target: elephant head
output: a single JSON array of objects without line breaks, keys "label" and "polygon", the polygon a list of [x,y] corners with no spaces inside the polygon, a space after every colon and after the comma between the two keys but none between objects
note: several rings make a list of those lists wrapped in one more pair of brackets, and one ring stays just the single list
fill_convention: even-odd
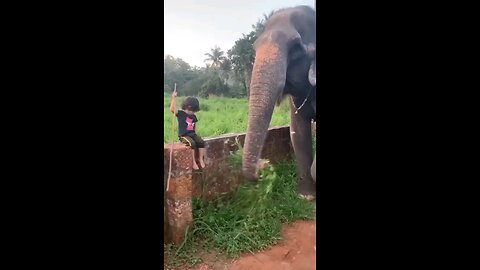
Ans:
[{"label": "elephant head", "polygon": [[278,11],[274,13],[267,23],[264,31],[255,42],[256,55],[252,73],[250,89],[248,127],[244,146],[243,163],[243,174],[250,179],[257,179],[259,160],[273,112],[275,104],[286,94],[294,95],[294,89],[302,89],[311,87],[316,84],[315,71],[316,66],[315,61],[315,12],[311,7],[302,6]]}]

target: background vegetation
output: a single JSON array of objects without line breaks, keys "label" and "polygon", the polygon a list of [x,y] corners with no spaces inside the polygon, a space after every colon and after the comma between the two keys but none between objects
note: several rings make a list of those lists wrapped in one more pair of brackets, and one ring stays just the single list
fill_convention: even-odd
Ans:
[{"label": "background vegetation", "polygon": [[167,54],[164,60],[164,93],[167,95],[173,91],[175,82],[177,84],[178,94],[185,96],[194,96],[206,98],[210,97],[211,95],[228,97],[241,98],[249,97],[249,90],[250,78],[255,58],[255,52],[252,44],[263,31],[265,23],[273,13],[273,10],[269,15],[265,15],[252,26],[253,30],[249,34],[244,34],[235,42],[234,46],[225,52],[220,48],[214,45],[211,51],[205,53],[205,61],[206,65],[203,67],[191,66],[183,60]]},{"label": "background vegetation", "polygon": [[[215,136],[228,133],[239,132],[243,132],[247,130],[248,110],[248,100],[244,98],[239,98],[217,97],[210,96],[210,99],[199,98],[201,111],[195,114],[200,119],[196,127],[198,136],[205,137]],[[288,125],[290,122],[290,115],[288,101],[286,98],[279,107],[275,107],[275,109],[270,126]],[[172,135],[172,125],[173,115],[169,110],[171,97],[164,97],[164,143],[171,143]],[[178,142],[178,128],[175,122],[175,142]],[[177,97],[177,105],[181,103],[185,97]]]}]

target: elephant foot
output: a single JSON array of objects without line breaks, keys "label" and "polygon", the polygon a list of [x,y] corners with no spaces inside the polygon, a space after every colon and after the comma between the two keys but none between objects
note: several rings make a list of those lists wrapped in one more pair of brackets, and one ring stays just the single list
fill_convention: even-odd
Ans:
[{"label": "elephant foot", "polygon": [[269,165],[269,160],[265,159],[260,159],[258,163],[258,166],[259,170],[262,170],[268,167]]},{"label": "elephant foot", "polygon": [[298,186],[298,193],[300,198],[305,200],[310,201],[314,200],[316,196],[316,184],[311,180],[300,180]]}]

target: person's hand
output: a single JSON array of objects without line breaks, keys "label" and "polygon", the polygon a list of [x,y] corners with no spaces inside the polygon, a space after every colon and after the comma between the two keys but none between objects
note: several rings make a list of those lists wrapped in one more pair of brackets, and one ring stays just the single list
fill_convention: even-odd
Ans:
[{"label": "person's hand", "polygon": [[177,92],[175,91],[172,92],[172,97],[175,98],[177,96]]}]

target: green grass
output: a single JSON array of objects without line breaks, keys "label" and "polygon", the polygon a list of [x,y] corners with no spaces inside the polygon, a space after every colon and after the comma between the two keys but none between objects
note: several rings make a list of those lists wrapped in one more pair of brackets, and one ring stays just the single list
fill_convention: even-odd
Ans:
[{"label": "green grass", "polygon": [[[211,97],[208,99],[199,98],[201,111],[196,114],[199,121],[196,126],[197,134],[202,137],[208,137],[221,135],[229,133],[240,132],[245,132],[247,128],[248,116],[248,103],[247,99],[243,99],[219,97]],[[270,127],[275,126],[288,125],[290,122],[290,114],[287,100],[284,100],[280,106],[275,108]],[[164,143],[171,143],[172,135],[172,123],[173,115],[169,110],[171,100],[171,96],[164,96]],[[177,108],[180,108],[184,97],[177,97]],[[177,123],[175,121],[175,141],[177,141],[178,131]]]},{"label": "green grass", "polygon": [[[256,184],[242,184],[235,193],[227,199],[218,199],[214,201],[206,202],[196,199],[193,203],[193,212],[194,218],[192,227],[188,231],[184,243],[178,247],[170,245],[165,245],[167,264],[189,264],[193,265],[201,261],[200,251],[206,250],[230,257],[236,257],[247,252],[252,253],[266,248],[277,243],[281,238],[281,232],[282,224],[292,222],[299,219],[314,219],[315,213],[315,204],[299,199],[296,190],[296,169],[294,161],[290,161],[268,167],[260,173],[260,181]],[[236,164],[241,157],[237,153]]]}]

